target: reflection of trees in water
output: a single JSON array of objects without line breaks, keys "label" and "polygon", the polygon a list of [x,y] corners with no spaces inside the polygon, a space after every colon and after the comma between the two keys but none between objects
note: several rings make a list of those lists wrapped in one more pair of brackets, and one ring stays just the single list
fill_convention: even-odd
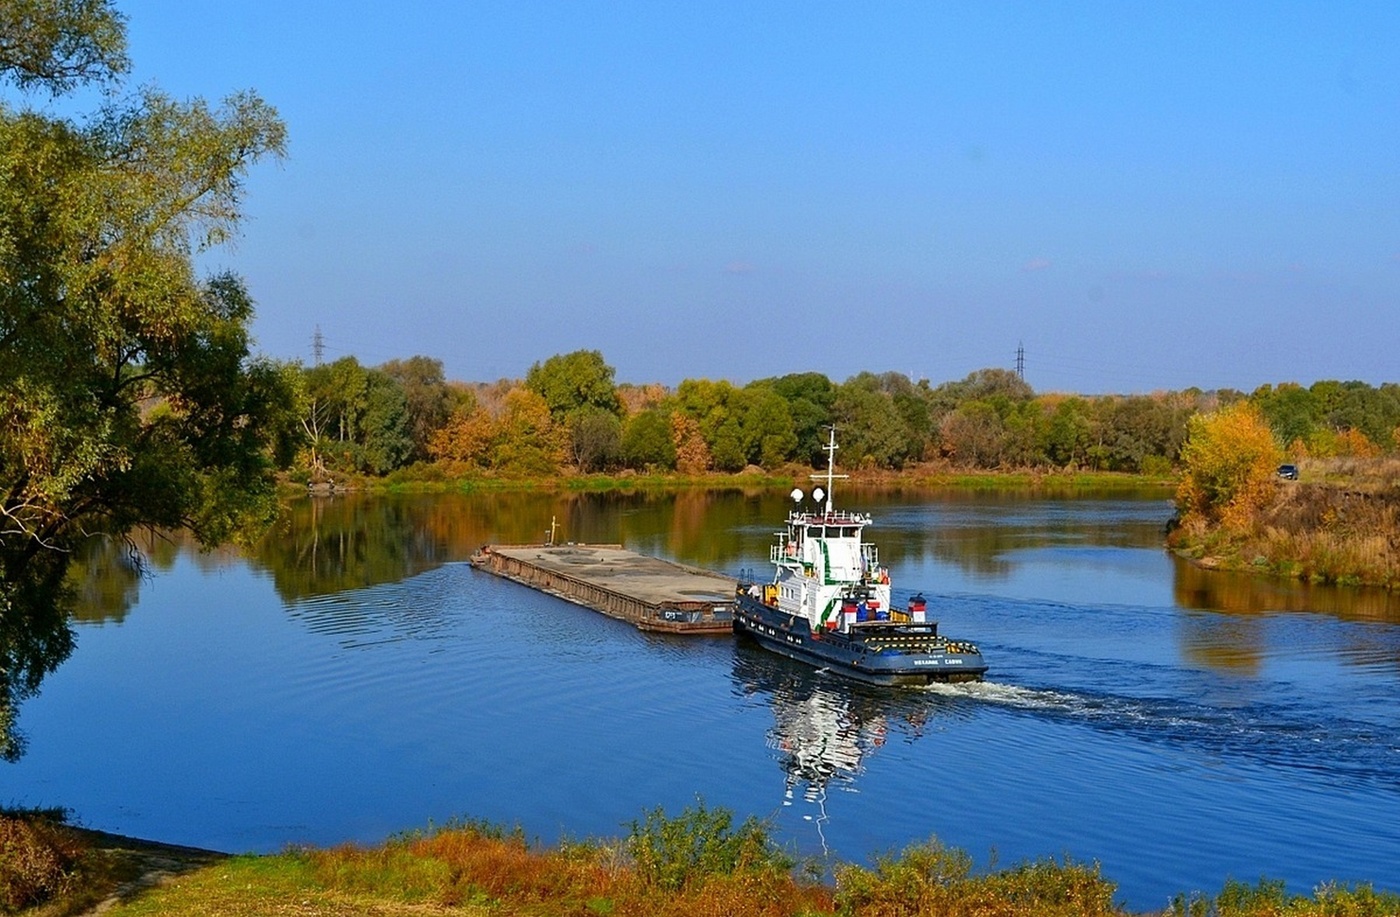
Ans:
[{"label": "reflection of trees in water", "polygon": [[353,495],[328,499],[310,497],[292,502],[275,528],[250,551],[252,562],[271,572],[278,595],[286,602],[402,579],[422,569],[440,555],[435,534],[404,500]]},{"label": "reflection of trees in water", "polygon": [[[254,562],[272,571],[280,595],[287,600],[398,580],[448,560],[464,560],[483,543],[533,543],[543,541],[554,524],[558,541],[620,543],[632,549],[723,572],[764,565],[774,529],[780,525],[791,505],[785,488],[692,489],[546,493],[530,491],[309,498],[294,500],[276,529],[252,551]],[[1046,527],[1003,526],[995,508],[983,524],[946,528],[921,525],[894,527],[881,526],[883,507],[922,512],[931,503],[963,507],[1013,506],[1027,499],[952,492],[856,492],[841,505],[875,513],[878,528],[871,531],[887,563],[903,557],[933,555],[976,569],[995,572],[1007,566],[999,557],[1013,548],[1067,541],[1123,545],[1122,522],[1088,523],[1069,506]]]},{"label": "reflection of trees in water", "polygon": [[[1216,613],[1183,617],[1183,655],[1210,668],[1255,671],[1269,652],[1265,616],[1287,612],[1319,613],[1347,621],[1400,624],[1400,593],[1372,588],[1313,584],[1297,580],[1202,568],[1174,556],[1174,599],[1182,608]],[[1326,649],[1345,661],[1365,665],[1385,664],[1400,669],[1400,641],[1390,628],[1375,630],[1350,628],[1341,632],[1342,643]]]},{"label": "reflection of trees in water", "polygon": [[1321,612],[1346,620],[1400,623],[1400,592],[1368,587],[1342,587],[1326,584],[1313,584],[1299,580],[1201,568],[1179,557],[1174,557],[1174,598],[1182,607],[1242,614],[1287,611]]},{"label": "reflection of trees in water", "polygon": [[[993,579],[1010,575],[1017,563],[1007,557],[1014,552],[1031,548],[1063,546],[1131,548],[1160,548],[1167,516],[1145,519],[1131,508],[1164,499],[1160,489],[1102,491],[1046,488],[1020,491],[980,491],[961,489],[897,489],[873,491],[849,487],[845,506],[874,514],[877,528],[870,533],[879,546],[882,560],[893,566],[908,560],[931,558],[982,578]],[[1127,509],[1105,509],[1098,502],[1094,513],[1087,513],[1074,499],[1117,500]],[[904,522],[900,516],[912,509],[918,516],[912,525]]]},{"label": "reflection of trees in water", "polygon": [[72,611],[74,619],[80,622],[96,624],[122,621],[138,597],[143,560],[134,554],[137,545],[126,543],[119,539],[96,537],[87,540],[73,555],[67,575],[72,591]]},{"label": "reflection of trees in water", "polygon": [[20,704],[38,692],[42,679],[70,655],[74,645],[70,619],[73,600],[73,586],[66,576],[69,565],[69,554],[59,551],[40,551],[17,568],[0,568],[0,642],[0,759],[17,760],[23,753],[25,741],[15,725]]}]

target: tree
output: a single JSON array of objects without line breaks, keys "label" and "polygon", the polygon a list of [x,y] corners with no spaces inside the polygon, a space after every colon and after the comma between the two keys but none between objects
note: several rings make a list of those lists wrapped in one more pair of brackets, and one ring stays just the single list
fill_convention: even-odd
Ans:
[{"label": "tree", "polygon": [[1276,386],[1263,386],[1251,394],[1250,399],[1259,409],[1272,428],[1279,442],[1288,445],[1298,442],[1307,442],[1313,435],[1321,423],[1322,413],[1319,398],[1311,391],[1296,384],[1289,383]]},{"label": "tree", "polygon": [[881,388],[878,378],[868,373],[861,373],[838,386],[833,408],[833,415],[840,432],[841,445],[849,465],[899,468],[912,458],[918,458],[914,445],[915,438],[891,395]]},{"label": "tree", "polygon": [[945,452],[955,463],[966,466],[987,469],[994,468],[1002,463],[1005,434],[1005,427],[1001,418],[993,406],[985,401],[966,401],[958,408],[943,418],[940,430],[940,441]]},{"label": "tree", "polygon": [[825,446],[827,441],[825,430],[832,424],[832,409],[836,395],[836,387],[825,374],[809,372],[756,381],[751,387],[766,386],[776,392],[787,401],[792,427],[797,443],[793,451],[796,458],[815,467],[824,467],[826,459]]},{"label": "tree", "polygon": [[575,413],[570,419],[567,430],[569,445],[569,456],[574,465],[585,473],[604,469],[615,465],[619,458],[623,424],[616,414],[597,408],[590,408]]},{"label": "tree", "polygon": [[395,380],[381,370],[371,370],[366,377],[365,407],[357,433],[358,449],[357,462],[359,469],[373,474],[384,475],[407,464],[413,452],[414,444],[411,434],[411,418],[408,401],[403,390]]},{"label": "tree", "polygon": [[[285,130],[275,111],[252,93],[234,94],[217,110],[200,100],[180,102],[145,87],[126,101],[113,101],[83,124],[0,99],[0,680],[0,755],[13,759],[22,749],[13,727],[15,707],[72,648],[64,575],[73,552],[89,534],[121,539],[136,526],[185,527],[204,544],[214,544],[268,520],[275,511],[273,471],[292,456],[296,413],[294,377],[288,368],[251,356],[248,330],[254,307],[240,280],[232,275],[198,278],[193,256],[235,235],[240,219],[243,178],[252,163],[282,154]],[[0,5],[0,82],[59,95],[84,84],[118,81],[126,69],[124,21],[104,0],[14,0]]]},{"label": "tree", "polygon": [[1189,423],[1189,434],[1181,453],[1185,469],[1175,497],[1183,523],[1194,517],[1208,524],[1217,523],[1236,530],[1246,528],[1256,511],[1266,503],[1276,486],[1275,475],[1282,453],[1269,426],[1258,409],[1248,402],[1240,402],[1218,411],[1193,417]]},{"label": "tree", "polygon": [[653,470],[673,470],[677,463],[677,447],[672,438],[670,417],[666,412],[653,408],[636,413],[628,419],[624,428],[620,445],[620,458],[626,466],[640,471]]},{"label": "tree", "polygon": [[1049,417],[1041,428],[1041,449],[1049,462],[1060,467],[1070,467],[1079,465],[1087,461],[1093,441],[1094,427],[1091,404],[1081,397],[1073,396],[1062,400],[1046,398],[1044,408],[1049,411]]},{"label": "tree", "polygon": [[564,355],[556,355],[541,363],[537,362],[530,367],[525,380],[525,386],[542,397],[555,421],[561,423],[566,422],[570,415],[585,408],[593,408],[619,415],[621,409],[614,382],[614,369],[606,364],[601,353],[595,350],[580,350]]},{"label": "tree", "polygon": [[509,474],[524,476],[554,474],[564,458],[561,430],[554,422],[544,397],[527,388],[515,388],[506,394],[498,442],[492,460],[492,466]]},{"label": "tree", "polygon": [[124,19],[103,0],[8,0],[0,6],[0,78],[11,80],[22,89],[40,88],[57,95],[90,82],[106,82],[127,71]]},{"label": "tree", "polygon": [[751,386],[742,391],[746,401],[743,423],[748,450],[748,461],[769,469],[775,468],[791,458],[798,446],[798,439],[793,428],[793,422],[787,402],[776,392],[768,388]]},{"label": "tree", "polygon": [[691,415],[678,411],[670,415],[672,441],[674,445],[675,463],[676,468],[680,473],[689,475],[700,474],[708,470],[711,466],[712,461],[709,448],[702,434],[699,423]]},{"label": "tree", "polygon": [[429,455],[429,443],[434,433],[445,425],[459,399],[446,383],[442,361],[424,356],[414,356],[404,360],[391,360],[379,368],[401,388],[406,401],[408,432],[412,441],[412,449],[408,461],[426,460]]},{"label": "tree", "polygon": [[498,433],[498,424],[489,412],[477,404],[474,398],[460,405],[452,414],[445,425],[434,433],[429,445],[430,453],[435,459],[469,464],[482,468],[490,467]]},{"label": "tree", "polygon": [[1103,439],[1099,456],[1108,470],[1138,472],[1149,457],[1156,456],[1174,459],[1178,446],[1175,413],[1168,402],[1160,398],[1137,395],[1102,399],[1099,416]]}]

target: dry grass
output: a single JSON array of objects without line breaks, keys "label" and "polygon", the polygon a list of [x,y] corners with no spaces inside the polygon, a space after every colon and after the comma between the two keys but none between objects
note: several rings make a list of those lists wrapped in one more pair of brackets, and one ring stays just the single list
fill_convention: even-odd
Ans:
[{"label": "dry grass", "polygon": [[1197,518],[1188,518],[1169,540],[1174,548],[1208,566],[1256,570],[1315,582],[1400,588],[1400,458],[1313,460],[1303,465],[1302,481],[1277,483],[1271,500],[1235,527],[1210,527]]},{"label": "dry grass", "polygon": [[85,846],[62,825],[60,813],[17,813],[0,813],[0,912],[12,913],[41,903],[71,890]]},{"label": "dry grass", "polygon": [[[835,887],[799,878],[789,871],[763,866],[687,875],[679,890],[664,888],[635,868],[626,852],[634,839],[616,843],[565,844],[549,849],[534,849],[518,835],[478,826],[466,825],[396,839],[378,847],[343,846],[325,850],[292,850],[278,855],[192,860],[190,870],[102,910],[109,917],[137,915],[315,917],[374,915],[381,917],[899,917],[1117,917],[1126,913],[1113,902],[1115,885],[1096,866],[1049,859],[975,875],[968,854],[933,841],[876,861],[872,868],[839,866]],[[1218,896],[1180,895],[1166,913],[1183,917],[1372,917],[1400,914],[1400,896],[1374,891],[1368,886],[1322,886],[1311,896],[1289,896],[1281,883],[1264,880],[1254,886],[1228,882]],[[35,917],[84,914],[106,893],[68,889],[62,899],[21,913]],[[718,821],[702,823],[707,838]],[[77,861],[93,853],[78,850]]]}]

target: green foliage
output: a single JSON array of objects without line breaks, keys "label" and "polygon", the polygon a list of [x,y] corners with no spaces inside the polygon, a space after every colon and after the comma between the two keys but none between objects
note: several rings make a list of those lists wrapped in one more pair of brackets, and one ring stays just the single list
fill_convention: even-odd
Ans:
[{"label": "green foliage", "polygon": [[406,402],[407,432],[413,444],[407,461],[420,461],[429,458],[429,444],[435,432],[442,428],[463,397],[446,384],[442,361],[424,356],[414,356],[404,360],[392,360],[382,365],[379,369],[402,390]]},{"label": "green foliage", "polygon": [[620,442],[620,457],[623,464],[638,471],[659,470],[672,470],[676,467],[677,455],[676,445],[672,437],[669,413],[656,409],[648,409],[635,414],[627,420]]},{"label": "green foliage", "polygon": [[678,817],[668,818],[660,807],[648,812],[642,822],[632,821],[625,846],[644,882],[653,887],[669,891],[681,891],[708,878],[744,872],[762,873],[787,872],[794,863],[772,844],[765,825],[751,816],[736,829],[732,829],[733,813],[723,809],[708,810],[701,800],[695,806],[686,808]]},{"label": "green foliage", "polygon": [[972,860],[965,851],[947,847],[935,839],[907,848],[901,856],[881,855],[876,857],[873,870],[849,865],[837,869],[837,904],[843,914],[886,911],[893,906],[918,907],[932,889],[945,888],[966,881],[971,874]]},{"label": "green foliage", "polygon": [[881,387],[880,378],[864,372],[838,386],[832,410],[835,423],[839,430],[840,463],[846,467],[871,467],[900,468],[910,461],[921,457],[922,448],[892,395]]},{"label": "green foliage", "polygon": [[605,362],[601,352],[594,350],[580,350],[564,355],[557,355],[530,367],[525,380],[525,386],[542,397],[555,421],[562,422],[578,411],[588,408],[619,414],[621,409],[614,381],[614,369]]},{"label": "green foliage", "polygon": [[[672,402],[674,411],[694,423],[694,428],[709,454],[709,465],[719,471],[738,472],[750,464],[774,467],[789,459],[798,445],[787,401],[767,384],[757,384],[741,389],[726,381],[685,380],[678,388]],[[682,423],[685,429],[690,430],[690,424]]]},{"label": "green foliage", "polygon": [[347,356],[328,364],[315,366],[302,372],[301,387],[303,394],[300,424],[308,449],[306,461],[314,479],[328,472],[386,474],[407,464],[414,454],[413,417],[405,390],[395,377],[382,370],[363,367],[354,356]]},{"label": "green foliage", "polygon": [[[274,470],[291,454],[295,396],[286,368],[251,356],[248,332],[253,303],[237,276],[197,278],[191,256],[233,236],[240,220],[244,173],[255,161],[282,153],[286,132],[275,111],[250,92],[232,95],[217,110],[200,100],[178,102],[147,86],[124,101],[112,101],[83,125],[0,102],[0,418],[0,612],[0,753],[18,753],[11,731],[16,705],[68,651],[64,575],[68,554],[82,537],[96,532],[121,537],[138,525],[187,528],[205,544],[217,543],[265,523],[275,511]],[[85,0],[25,0],[0,5],[0,80],[59,94],[79,84],[116,78],[125,67],[122,19],[107,3]]]},{"label": "green foliage", "polygon": [[1389,917],[1400,912],[1400,895],[1377,891],[1369,884],[1347,885],[1328,883],[1319,886],[1311,897],[1287,894],[1284,881],[1261,878],[1254,886],[1231,879],[1226,881],[1220,893],[1212,899],[1201,894],[1179,895],[1172,900],[1168,913],[1174,917],[1297,917]]},{"label": "green foliage", "polygon": [[0,80],[10,80],[22,89],[43,88],[55,95],[87,83],[110,81],[129,68],[126,52],[124,18],[105,0],[7,0],[0,4]]},{"label": "green foliage", "polygon": [[878,856],[873,870],[847,865],[837,868],[837,906],[839,914],[866,917],[914,914],[945,915],[977,914],[992,915],[1035,915],[1039,917],[1105,917],[1121,913],[1112,901],[1116,885],[1102,877],[1098,867],[1048,859],[1031,862],[1009,869],[978,875],[972,874],[970,857],[960,849],[948,848],[935,839],[906,849],[900,856]]},{"label": "green foliage", "polygon": [[755,382],[750,387],[764,386],[774,391],[787,402],[792,424],[792,431],[798,442],[793,451],[796,459],[817,467],[824,463],[827,438],[824,431],[832,422],[832,410],[836,395],[836,387],[824,374],[814,372],[787,375]]}]

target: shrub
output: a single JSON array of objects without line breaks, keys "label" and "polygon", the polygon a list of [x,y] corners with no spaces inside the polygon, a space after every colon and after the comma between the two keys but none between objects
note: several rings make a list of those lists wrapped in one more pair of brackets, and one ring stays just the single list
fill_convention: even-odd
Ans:
[{"label": "shrub", "polygon": [[686,809],[676,818],[668,818],[660,807],[647,813],[643,822],[631,822],[626,848],[642,881],[651,887],[677,892],[708,877],[745,872],[789,872],[795,863],[772,844],[765,824],[753,817],[746,819],[736,830],[732,830],[732,813],[724,809],[708,810],[701,800],[696,807]]},{"label": "shrub", "polygon": [[1115,917],[1121,913],[1112,901],[1116,886],[1101,876],[1097,867],[1045,859],[982,875],[973,875],[971,857],[934,839],[907,849],[898,857],[879,857],[873,870],[848,866],[838,869],[836,900],[840,914],[855,917],[891,917],[915,914],[930,916],[976,914],[986,917]]},{"label": "shrub", "polygon": [[0,911],[12,913],[48,900],[64,891],[74,875],[83,847],[70,833],[64,831],[51,814],[33,813],[20,814],[0,813]]}]

